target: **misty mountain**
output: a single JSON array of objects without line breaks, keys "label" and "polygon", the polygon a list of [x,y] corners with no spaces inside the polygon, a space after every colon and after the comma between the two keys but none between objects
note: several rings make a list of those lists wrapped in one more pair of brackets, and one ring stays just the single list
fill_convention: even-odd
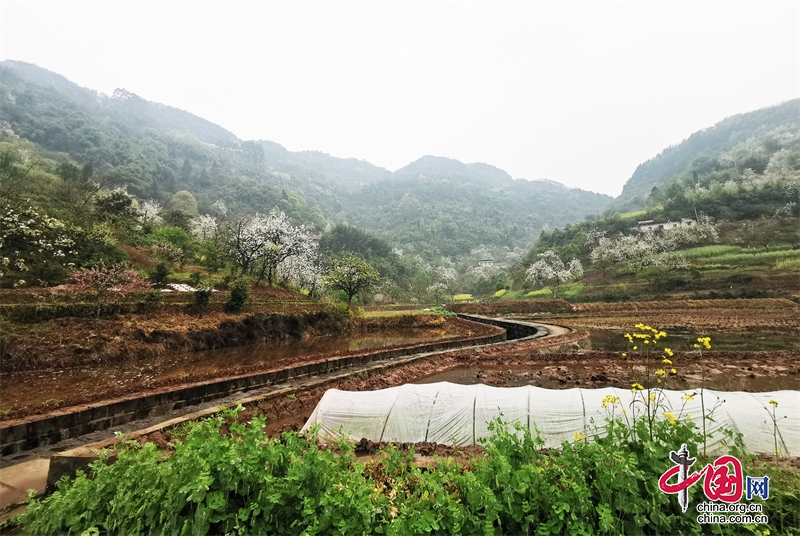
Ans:
[{"label": "misty mountain", "polygon": [[[60,75],[28,63],[9,60],[0,62],[0,80],[4,85],[24,90],[20,96],[26,112],[46,117],[57,114],[56,108],[62,108],[73,114],[91,116],[122,129],[133,130],[148,128],[170,130],[191,133],[201,141],[220,145],[226,142],[238,142],[237,136],[225,129],[195,115],[173,107],[147,101],[124,89],[119,88],[110,96],[76,85]],[[28,131],[19,131],[20,135],[38,142],[37,137],[45,144],[57,150],[68,150],[69,146],[58,138],[69,134],[33,128]],[[34,127],[38,124],[34,118],[11,117],[16,125]],[[14,106],[8,109],[4,108],[8,114],[19,108]]]},{"label": "misty mountain", "polygon": [[[719,159],[738,147],[748,155],[735,163],[741,170],[749,168],[762,174],[768,163],[770,155],[777,151],[785,134],[800,131],[800,99],[794,99],[777,105],[729,117],[708,128],[696,132],[679,144],[665,149],[655,157],[639,165],[625,185],[621,194],[615,201],[615,206],[630,208],[642,207],[654,186],[660,187],[684,173],[696,173],[703,174],[727,165]],[[748,145],[757,150],[748,151]]]},{"label": "misty mountain", "polygon": [[611,197],[566,187],[552,181],[513,180],[505,171],[484,163],[467,164],[448,158],[425,156],[394,172],[354,158],[339,158],[317,151],[293,152],[269,140],[243,141],[224,128],[182,110],[142,99],[128,90],[118,89],[110,97],[75,84],[62,76],[24,62],[0,61],[0,143],[33,142],[53,173],[59,162],[71,160],[80,165],[91,163],[96,175],[108,184],[123,186],[141,199],[153,198],[166,205],[174,192],[188,189],[197,199],[200,211],[209,211],[214,202],[222,199],[235,214],[266,212],[274,208],[282,209],[293,221],[315,226],[319,231],[341,222],[359,226],[403,249],[432,258],[441,255],[460,258],[482,244],[498,247],[530,247],[542,229],[561,226],[606,209]]}]

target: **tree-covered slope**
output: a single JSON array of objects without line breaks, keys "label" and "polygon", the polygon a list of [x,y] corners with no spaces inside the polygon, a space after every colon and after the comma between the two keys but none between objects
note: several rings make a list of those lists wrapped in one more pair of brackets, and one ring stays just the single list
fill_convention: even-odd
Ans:
[{"label": "tree-covered slope", "polygon": [[373,230],[407,250],[428,257],[444,256],[456,258],[481,245],[516,247],[530,246],[541,230],[577,221],[588,214],[602,212],[610,201],[610,197],[567,187],[550,181],[514,180],[503,171],[485,164],[464,164],[454,160],[427,156],[394,173],[392,179],[363,186],[352,199],[353,211],[349,223]]},{"label": "tree-covered slope", "polygon": [[529,246],[542,229],[563,225],[602,211],[612,198],[546,181],[513,180],[506,172],[485,163],[466,164],[447,158],[426,156],[393,173],[363,160],[336,157],[316,151],[293,152],[270,140],[244,141],[221,127],[185,111],[145,100],[128,91],[119,89],[111,97],[76,85],[62,76],[25,62],[0,61],[0,141],[31,140],[53,163],[52,174],[58,162],[70,160],[81,166],[91,163],[95,174],[108,185],[122,186],[141,199],[154,199],[166,205],[176,191],[188,190],[196,198],[200,212],[208,212],[215,201],[222,200],[234,214],[265,213],[276,207],[286,212],[295,223],[313,224],[318,230],[344,222],[363,228],[399,247],[434,259],[441,255],[460,258],[482,244],[498,247]]},{"label": "tree-covered slope", "polygon": [[707,173],[719,166],[719,157],[735,148],[745,149],[747,144],[763,146],[762,150],[755,151],[736,163],[740,169],[750,168],[759,173],[764,171],[769,161],[770,154],[777,151],[785,134],[800,131],[800,99],[795,99],[781,104],[746,113],[739,114],[725,119],[711,127],[694,133],[678,145],[667,148],[653,158],[639,165],[624,187],[622,193],[616,201],[617,206],[631,208],[643,205],[646,198],[654,186],[660,187],[671,179],[685,172]]}]

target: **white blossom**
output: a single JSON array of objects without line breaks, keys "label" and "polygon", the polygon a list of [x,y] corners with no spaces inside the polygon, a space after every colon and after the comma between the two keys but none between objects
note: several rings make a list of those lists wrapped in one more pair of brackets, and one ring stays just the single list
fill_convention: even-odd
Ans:
[{"label": "white blossom", "polygon": [[526,280],[534,285],[544,287],[549,287],[555,298],[557,289],[565,283],[578,278],[583,275],[583,267],[579,260],[573,259],[566,266],[553,250],[549,250],[538,255],[538,260],[533,263],[527,270]]}]

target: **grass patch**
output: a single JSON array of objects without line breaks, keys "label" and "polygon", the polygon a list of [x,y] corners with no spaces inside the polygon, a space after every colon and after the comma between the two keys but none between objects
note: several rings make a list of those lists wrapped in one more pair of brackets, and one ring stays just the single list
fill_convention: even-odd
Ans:
[{"label": "grass patch", "polygon": [[[576,298],[583,294],[584,287],[583,283],[578,282],[574,283],[569,283],[559,288],[556,294],[556,297],[567,299]],[[525,293],[525,298],[531,299],[552,298],[552,293],[549,288],[545,288]]]},{"label": "grass patch", "polygon": [[511,290],[502,295],[501,300],[508,300],[525,299],[527,291],[523,290]]},{"label": "grass patch", "polygon": [[688,260],[695,260],[716,257],[723,255],[739,253],[743,250],[740,246],[722,245],[712,245],[708,246],[697,247],[682,251],[681,254]]},{"label": "grass patch", "polygon": [[633,211],[625,213],[620,215],[620,218],[623,219],[637,218],[643,216],[644,216],[648,213],[644,210],[639,210],[637,211]]},{"label": "grass patch", "polygon": [[707,263],[700,259],[699,265],[713,264],[718,265],[726,264],[734,266],[737,268],[760,266],[772,267],[777,263],[783,261],[800,259],[800,250],[791,250],[783,249],[781,250],[744,250],[740,253],[726,254],[720,255],[709,259]]},{"label": "grass patch", "polygon": [[800,259],[786,259],[778,261],[775,265],[775,269],[780,270],[800,271]]}]

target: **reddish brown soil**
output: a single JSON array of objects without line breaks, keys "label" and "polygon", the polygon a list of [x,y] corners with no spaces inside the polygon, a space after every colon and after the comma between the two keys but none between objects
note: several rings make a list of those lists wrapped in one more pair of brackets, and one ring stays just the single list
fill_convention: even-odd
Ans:
[{"label": "reddish brown soil", "polygon": [[785,336],[800,335],[800,307],[789,299],[688,300],[657,302],[597,303],[576,304],[574,313],[552,315],[561,323],[574,327],[630,330],[636,324],[641,322],[664,330],[681,329],[697,332],[708,331],[724,331],[733,333],[780,334]]},{"label": "reddish brown soil", "polygon": [[[573,349],[575,342],[586,336],[586,332],[574,332],[556,337],[473,349],[456,350],[360,377],[356,376],[331,382],[322,387],[298,391],[292,395],[272,398],[247,408],[239,416],[239,422],[244,423],[261,413],[268,418],[267,434],[275,438],[286,430],[299,430],[328,388],[352,391],[376,390],[409,383],[436,374],[464,367],[494,370],[480,378],[483,383],[500,386],[519,385],[521,377],[526,384],[558,388],[582,387],[587,388],[616,387],[629,388],[632,377],[641,382],[641,357],[624,357],[615,352],[581,351]],[[748,352],[716,351],[706,355],[704,362],[707,376],[706,387],[713,389],[721,371],[725,371],[724,376],[735,374],[749,378],[792,377],[800,379],[800,351]],[[689,381],[700,374],[700,355],[694,352],[676,352],[672,359],[676,374],[670,374],[664,386],[668,388],[681,388],[680,383]],[[528,373],[533,369],[539,369],[539,374]],[[584,369],[576,373],[576,367]]]},{"label": "reddish brown soil", "polygon": [[536,355],[537,351],[574,342],[586,336],[586,332],[566,334],[558,337],[473,349],[456,350],[378,372],[334,381],[324,386],[300,391],[288,396],[272,398],[247,408],[239,414],[238,422],[246,424],[254,415],[264,414],[270,423],[278,423],[278,426],[267,428],[268,434],[275,436],[288,429],[299,429],[313,410],[327,389],[334,388],[342,390],[357,391],[372,390],[386,388],[411,382],[434,373],[465,366],[470,366],[478,362],[494,363],[505,354]]},{"label": "reddish brown soil", "polygon": [[459,313],[487,315],[496,315],[512,313],[544,313],[568,312],[573,310],[573,306],[564,300],[560,299],[547,299],[545,300],[503,300],[495,301],[483,304],[475,303],[469,303],[449,304],[445,307],[451,311]]},{"label": "reddish brown soil", "polygon": [[[194,373],[186,377],[167,377],[153,380],[144,391],[139,387],[109,386],[109,390],[96,397],[64,394],[56,407],[27,407],[0,415],[0,422],[5,421],[23,422],[34,416],[62,413],[71,409],[76,410],[88,404],[102,400],[119,399],[150,395],[217,380],[242,377],[303,364],[314,363],[336,358],[370,353],[361,349],[345,352],[335,352],[305,357],[286,358],[278,362],[266,362],[259,364],[238,366],[234,374],[227,370],[221,370],[214,373]],[[347,327],[349,331],[413,330],[428,329],[448,334],[442,340],[456,340],[494,335],[501,332],[500,328],[454,318],[435,315],[409,315],[407,316],[361,319],[353,319]],[[404,344],[382,347],[373,351],[383,351],[398,348],[417,348],[431,343],[421,343],[412,345]]]}]

